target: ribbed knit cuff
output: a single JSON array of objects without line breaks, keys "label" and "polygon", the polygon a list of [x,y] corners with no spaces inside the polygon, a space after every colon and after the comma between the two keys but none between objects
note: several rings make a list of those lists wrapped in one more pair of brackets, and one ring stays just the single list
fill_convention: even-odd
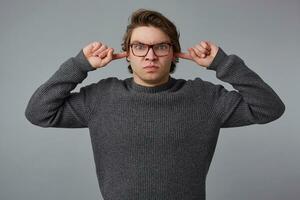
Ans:
[{"label": "ribbed knit cuff", "polygon": [[75,61],[76,61],[80,64],[79,66],[82,70],[86,72],[96,70],[96,68],[92,67],[84,55],[83,50],[82,50],[74,57]]},{"label": "ribbed knit cuff", "polygon": [[212,62],[207,68],[208,70],[212,70],[216,71],[218,67],[224,58],[225,60],[225,58],[229,56],[222,50],[223,49],[219,47],[219,49],[215,57]]}]

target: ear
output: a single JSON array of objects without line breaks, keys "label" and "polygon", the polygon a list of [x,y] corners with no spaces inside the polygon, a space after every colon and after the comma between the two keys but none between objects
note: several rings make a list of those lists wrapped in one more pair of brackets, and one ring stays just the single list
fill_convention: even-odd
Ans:
[{"label": "ear", "polygon": [[129,52],[127,50],[127,54],[126,58],[127,62],[130,62],[129,56]]},{"label": "ear", "polygon": [[174,53],[172,60],[175,64],[176,63],[179,62],[179,58],[177,56],[176,57]]}]

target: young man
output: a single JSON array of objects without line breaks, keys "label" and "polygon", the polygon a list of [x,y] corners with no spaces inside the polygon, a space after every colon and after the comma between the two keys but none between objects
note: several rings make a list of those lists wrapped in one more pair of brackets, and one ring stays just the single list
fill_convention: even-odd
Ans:
[{"label": "young man", "polygon": [[[253,124],[262,124],[270,122],[278,118],[283,114],[285,107],[283,103],[273,90],[254,72],[247,67],[241,58],[235,55],[228,55],[213,43],[208,41],[203,41],[189,49],[188,53],[181,53],[179,41],[179,35],[174,24],[158,12],[146,10],[138,10],[133,14],[124,36],[122,47],[125,53],[113,54],[114,50],[99,42],[95,42],[88,45],[75,57],[68,59],[51,78],[39,87],[32,96],[26,109],[26,117],[32,123],[42,127],[89,128],[99,184],[102,195],[105,200],[142,200],[146,199],[165,200],[205,200],[205,181],[214,152],[220,128],[225,127],[235,127]],[[230,84],[238,91],[228,91],[223,86],[214,84],[198,78],[191,80],[176,79],[170,76],[174,70],[178,58],[188,59],[209,70],[216,71],[217,78]],[[113,60],[127,57],[128,67],[133,77],[122,80],[115,78],[108,78],[82,88],[76,93],[71,91],[86,78],[88,72],[105,66]]]}]

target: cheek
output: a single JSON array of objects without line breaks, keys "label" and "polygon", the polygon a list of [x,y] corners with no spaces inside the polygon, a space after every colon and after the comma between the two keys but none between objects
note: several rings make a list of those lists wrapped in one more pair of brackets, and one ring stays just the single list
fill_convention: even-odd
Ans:
[{"label": "cheek", "polygon": [[168,56],[169,57],[164,58],[162,61],[162,63],[165,65],[169,65],[167,66],[171,65],[171,64],[173,60],[173,58]]},{"label": "cheek", "polygon": [[140,58],[133,56],[129,55],[128,57],[129,63],[133,69],[138,69],[141,64],[142,61],[141,58]]}]

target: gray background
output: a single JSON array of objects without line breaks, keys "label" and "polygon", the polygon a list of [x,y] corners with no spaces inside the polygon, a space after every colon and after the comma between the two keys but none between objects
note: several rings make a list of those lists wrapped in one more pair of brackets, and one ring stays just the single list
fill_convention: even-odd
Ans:
[{"label": "gray background", "polygon": [[[147,0],[131,1],[99,1],[94,0],[78,1],[1,0],[0,9],[0,56],[1,60],[0,77],[1,100],[0,109],[1,113],[0,156],[0,200],[64,200],[101,199],[101,195],[98,187],[88,129],[68,129],[42,128],[32,125],[25,119],[24,111],[30,97],[38,86],[47,80],[58,68],[60,64],[70,57],[76,55],[82,47],[92,41],[101,41],[120,51],[121,39],[126,27],[130,13],[138,8],[146,8],[158,10],[175,22],[181,34],[181,44],[184,51],[201,40],[211,40],[221,47],[229,54],[235,54],[241,57],[249,67],[259,74],[279,95],[286,105],[286,112],[280,119],[265,125],[254,125],[245,127],[222,129],[216,150],[207,179],[207,200],[251,200],[255,199],[266,200],[299,200],[300,191],[299,152],[300,138],[297,124],[299,119],[299,96],[298,81],[300,58],[299,52],[300,14],[300,1],[294,0],[273,0],[181,1],[151,1]],[[75,89],[110,76],[122,78],[130,77],[125,59],[111,62],[106,68],[89,73],[88,78]],[[215,73],[204,69],[191,62],[181,60],[173,77],[190,79],[197,77],[216,83],[222,83],[215,78]],[[223,83],[225,87],[232,90],[230,85]]]}]

